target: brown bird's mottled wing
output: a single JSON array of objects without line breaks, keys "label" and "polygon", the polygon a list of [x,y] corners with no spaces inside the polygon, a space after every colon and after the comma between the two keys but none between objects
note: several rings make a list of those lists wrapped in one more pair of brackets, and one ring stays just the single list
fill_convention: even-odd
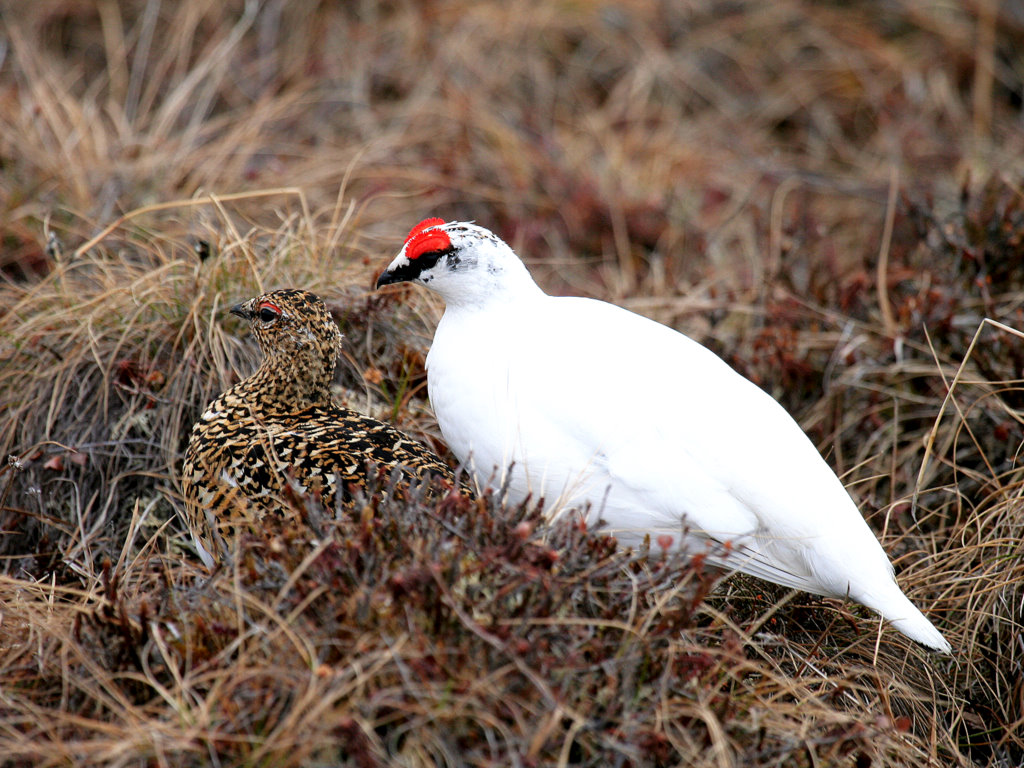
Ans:
[{"label": "brown bird's mottled wing", "polygon": [[350,486],[364,487],[377,468],[400,469],[406,479],[436,476],[456,484],[452,470],[427,448],[390,425],[345,409],[313,407],[284,417],[255,417],[243,408],[230,408],[219,400],[208,409],[219,417],[197,424],[184,467],[189,524],[197,543],[216,560],[224,546],[222,538],[238,527],[255,524],[270,513],[282,519],[291,514],[296,499],[308,496],[319,499],[322,508],[330,513],[351,501]]}]

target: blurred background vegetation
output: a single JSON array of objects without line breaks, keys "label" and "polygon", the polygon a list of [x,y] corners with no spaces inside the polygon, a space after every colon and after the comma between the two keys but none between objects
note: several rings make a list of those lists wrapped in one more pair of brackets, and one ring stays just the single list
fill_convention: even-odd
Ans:
[{"label": "blurred background vegetation", "polygon": [[[0,13],[0,433],[0,552],[2,568],[0,751],[25,764],[340,763],[354,764],[1016,765],[1024,761],[1022,445],[1024,277],[1024,5],[1006,0],[494,2],[2,0]],[[295,595],[307,549],[253,549],[249,568],[204,580],[180,534],[178,468],[190,424],[212,396],[253,368],[255,348],[223,309],[267,287],[304,286],[327,298],[347,338],[338,399],[399,424],[443,452],[426,400],[422,362],[441,305],[422,291],[372,292],[373,281],[416,221],[433,216],[478,221],[514,245],[546,291],[610,299],[695,336],[783,402],[842,476],[895,561],[902,584],[959,649],[953,660],[934,660],[887,631],[876,655],[869,620],[834,620],[849,609],[734,579],[704,604],[671,591],[701,579],[650,571],[648,591],[598,538],[546,544],[531,522],[526,550],[507,537],[522,513],[481,507],[456,516],[467,552],[454,556],[418,518],[435,513],[387,498],[350,582],[318,560],[332,622]],[[522,649],[493,628],[522,615],[549,545],[579,548],[548,589],[579,597],[590,567],[614,601],[573,599],[533,611],[567,635],[567,649],[518,624]],[[373,618],[340,610],[355,583],[366,601],[405,599],[408,613]],[[260,644],[251,627],[275,627],[283,595],[304,642]],[[635,645],[607,632],[586,649],[574,632],[613,620],[631,623]],[[366,653],[380,663],[352,689],[317,664],[348,670]],[[459,690],[459,707],[448,699],[455,669],[475,670],[498,688]],[[385,532],[426,542],[386,558]],[[425,646],[453,648],[450,665],[425,664]],[[619,683],[576,684],[594,663]],[[472,607],[498,593],[491,616],[474,618]],[[242,595],[266,609],[241,620]],[[338,626],[360,641],[337,651]],[[515,685],[481,673],[511,667]],[[621,692],[593,711],[603,685]],[[636,683],[636,664],[650,672],[651,689]],[[446,564],[437,584],[421,575]]]}]

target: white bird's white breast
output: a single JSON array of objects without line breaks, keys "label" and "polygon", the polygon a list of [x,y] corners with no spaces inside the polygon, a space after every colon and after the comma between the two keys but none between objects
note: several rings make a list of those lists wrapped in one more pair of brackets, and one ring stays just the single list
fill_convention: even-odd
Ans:
[{"label": "white bird's white breast", "polygon": [[563,366],[551,367],[550,349],[561,344],[557,338],[550,339],[552,347],[538,348],[538,320],[542,319],[544,302],[539,302],[536,313],[522,311],[522,304],[479,312],[445,312],[427,359],[429,397],[447,444],[461,461],[469,463],[479,483],[497,488],[507,482],[512,502],[520,502],[530,495],[535,501],[543,497],[548,507],[559,503],[584,501],[593,490],[594,469],[601,461],[592,442],[565,430],[534,405],[538,397],[565,386],[555,380],[566,375]]}]

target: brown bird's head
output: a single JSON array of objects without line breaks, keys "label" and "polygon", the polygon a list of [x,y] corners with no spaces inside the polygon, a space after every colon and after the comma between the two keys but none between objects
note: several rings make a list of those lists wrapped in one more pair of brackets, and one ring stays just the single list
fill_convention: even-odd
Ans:
[{"label": "brown bird's head", "polygon": [[328,393],[340,351],[342,335],[322,299],[311,292],[295,289],[283,289],[270,292],[233,306],[230,312],[247,320],[265,358],[261,366],[261,372],[272,372],[281,383],[299,384],[301,389],[315,398]]}]

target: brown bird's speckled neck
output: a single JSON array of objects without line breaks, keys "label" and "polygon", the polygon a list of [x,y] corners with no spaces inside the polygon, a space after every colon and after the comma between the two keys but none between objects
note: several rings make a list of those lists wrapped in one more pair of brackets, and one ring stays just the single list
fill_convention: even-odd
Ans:
[{"label": "brown bird's speckled neck", "polygon": [[306,290],[285,289],[260,296],[232,307],[231,312],[247,320],[264,356],[262,363],[254,374],[231,390],[237,396],[252,400],[256,407],[298,410],[315,405],[327,406],[331,404],[330,388],[341,347],[342,335],[322,300]]}]

